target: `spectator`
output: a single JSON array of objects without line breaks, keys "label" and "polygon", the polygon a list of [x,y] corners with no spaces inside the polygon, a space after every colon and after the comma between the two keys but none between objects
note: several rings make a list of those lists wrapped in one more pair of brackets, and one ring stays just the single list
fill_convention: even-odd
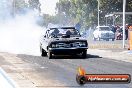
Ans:
[{"label": "spectator", "polygon": [[117,26],[112,25],[112,30],[110,30],[114,33],[115,33],[117,28],[115,27]]},{"label": "spectator", "polygon": [[129,39],[128,38],[128,26],[129,28],[128,24],[126,24],[125,31],[125,37],[126,35],[125,40]]}]

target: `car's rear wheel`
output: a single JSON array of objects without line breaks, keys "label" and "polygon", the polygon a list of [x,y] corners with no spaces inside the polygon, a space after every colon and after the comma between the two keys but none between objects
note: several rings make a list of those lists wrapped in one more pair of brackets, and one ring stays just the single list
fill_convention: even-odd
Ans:
[{"label": "car's rear wheel", "polygon": [[52,53],[51,51],[48,51],[48,55],[49,59],[52,59],[53,58]]},{"label": "car's rear wheel", "polygon": [[87,57],[87,50],[86,50],[82,52],[82,57],[85,58]]}]

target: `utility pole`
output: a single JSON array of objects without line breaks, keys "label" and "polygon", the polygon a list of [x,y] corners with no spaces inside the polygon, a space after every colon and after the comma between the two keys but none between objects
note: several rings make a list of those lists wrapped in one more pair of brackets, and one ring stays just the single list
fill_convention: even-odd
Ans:
[{"label": "utility pole", "polygon": [[98,2],[98,27],[100,25],[99,20],[99,4],[100,4],[99,0],[97,0]]},{"label": "utility pole", "polygon": [[14,18],[15,16],[15,0],[13,0],[12,2],[12,6],[13,10],[12,12]]},{"label": "utility pole", "polygon": [[108,22],[107,21],[107,16],[106,19],[106,27],[107,25]]},{"label": "utility pole", "polygon": [[[59,27],[61,23],[61,15],[60,8],[61,10],[60,5],[61,4],[59,4],[58,12],[59,18]],[[59,3],[61,2],[60,1],[60,0],[59,1]]]},{"label": "utility pole", "polygon": [[123,50],[125,47],[125,14],[126,4],[126,0],[123,0]]}]

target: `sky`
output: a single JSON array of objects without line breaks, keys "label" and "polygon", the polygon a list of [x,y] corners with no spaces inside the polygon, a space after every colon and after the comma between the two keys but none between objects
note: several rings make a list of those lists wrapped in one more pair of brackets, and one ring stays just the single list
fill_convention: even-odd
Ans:
[{"label": "sky", "polygon": [[56,3],[60,0],[40,0],[41,6],[41,12],[46,14],[55,15],[55,11]]}]

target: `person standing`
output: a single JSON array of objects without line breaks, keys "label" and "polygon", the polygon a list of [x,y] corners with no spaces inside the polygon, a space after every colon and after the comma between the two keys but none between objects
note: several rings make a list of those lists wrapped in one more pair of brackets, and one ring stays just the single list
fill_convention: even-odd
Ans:
[{"label": "person standing", "polygon": [[112,25],[111,29],[112,27],[111,31],[115,34],[117,27],[113,25]]},{"label": "person standing", "polygon": [[128,26],[129,28],[128,24],[126,24],[125,31],[125,40],[129,39],[128,38]]}]

